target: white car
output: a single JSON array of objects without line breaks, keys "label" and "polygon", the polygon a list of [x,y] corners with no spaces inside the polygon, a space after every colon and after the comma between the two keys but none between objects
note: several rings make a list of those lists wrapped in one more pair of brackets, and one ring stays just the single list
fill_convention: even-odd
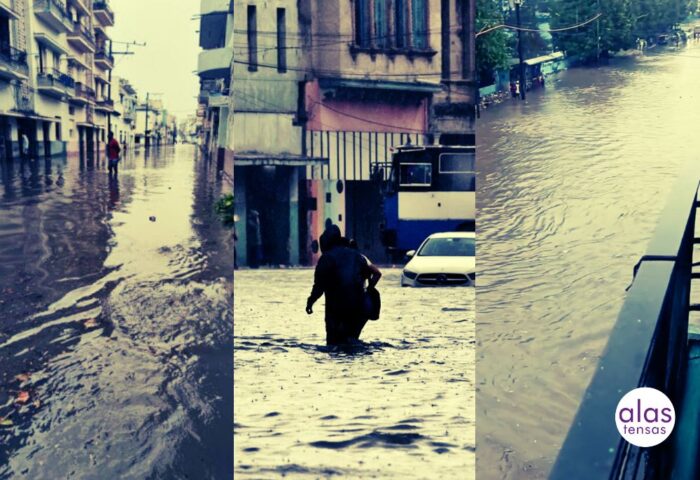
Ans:
[{"label": "white car", "polygon": [[407,256],[411,258],[402,271],[401,280],[401,286],[475,286],[476,275],[475,270],[475,232],[447,232],[430,235],[417,250],[407,252]]}]

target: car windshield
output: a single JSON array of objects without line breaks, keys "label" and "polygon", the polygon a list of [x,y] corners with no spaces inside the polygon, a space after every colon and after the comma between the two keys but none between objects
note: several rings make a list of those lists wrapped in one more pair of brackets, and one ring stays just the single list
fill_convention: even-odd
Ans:
[{"label": "car windshield", "polygon": [[475,256],[475,238],[455,237],[457,238],[431,238],[427,240],[418,253],[419,256]]}]

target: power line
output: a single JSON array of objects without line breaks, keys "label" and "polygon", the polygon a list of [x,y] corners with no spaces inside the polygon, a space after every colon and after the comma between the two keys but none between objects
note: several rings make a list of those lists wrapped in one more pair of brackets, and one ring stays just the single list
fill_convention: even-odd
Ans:
[{"label": "power line", "polygon": [[551,29],[538,29],[514,26],[507,24],[501,24],[490,27],[484,27],[483,29],[476,33],[475,37],[478,37],[482,35],[498,29],[505,28],[517,31],[522,31],[540,33],[553,33],[576,29],[591,23],[597,20],[604,14],[598,13],[597,15],[585,21],[578,24],[565,27]]}]

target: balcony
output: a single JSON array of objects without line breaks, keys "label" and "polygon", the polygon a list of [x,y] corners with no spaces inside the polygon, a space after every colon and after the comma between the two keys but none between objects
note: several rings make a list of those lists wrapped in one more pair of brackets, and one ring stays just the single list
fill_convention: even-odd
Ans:
[{"label": "balcony", "polygon": [[230,75],[231,65],[233,58],[233,49],[224,47],[200,52],[198,60],[198,74],[201,79],[207,79],[228,78]]},{"label": "balcony", "polygon": [[57,70],[53,70],[49,72],[40,72],[37,76],[37,89],[40,93],[57,98],[63,99],[66,96],[72,97],[74,93],[75,82],[73,78],[66,74]]},{"label": "balcony", "polygon": [[104,26],[114,26],[115,16],[114,18],[114,13],[110,6],[108,0],[95,0],[93,3],[93,8],[94,14],[98,21]]},{"label": "balcony", "polygon": [[67,13],[65,5],[61,0],[34,0],[34,11],[36,16],[50,27],[59,32],[63,33],[72,31],[73,27],[73,24]]},{"label": "balcony", "polygon": [[89,0],[67,0],[67,2],[75,7],[81,14],[85,15],[89,15],[90,13],[89,9],[87,7],[87,3],[85,3]]},{"label": "balcony", "polygon": [[225,40],[226,34],[226,27],[229,15],[229,0],[202,0],[200,12],[200,47],[204,49],[219,48]]},{"label": "balcony", "polygon": [[95,38],[88,28],[80,23],[75,23],[72,31],[67,34],[67,40],[75,49],[83,53],[88,52],[94,53],[96,47]]},{"label": "balcony", "polygon": [[0,0],[0,15],[16,20],[20,18],[19,14],[14,10],[13,5],[11,0]]},{"label": "balcony", "polygon": [[71,103],[77,105],[85,105],[95,101],[95,91],[84,84],[80,82],[76,82],[73,96],[70,100]]},{"label": "balcony", "polygon": [[94,61],[96,66],[104,70],[109,70],[113,69],[114,65],[114,57],[108,53],[104,50],[100,50],[95,54]]},{"label": "balcony", "polygon": [[105,113],[109,113],[114,112],[114,104],[113,100],[102,98],[104,99],[99,99],[97,100],[95,109],[96,111],[100,111]]},{"label": "balcony", "polygon": [[7,80],[20,80],[27,79],[29,73],[26,52],[21,51],[7,44],[0,44],[0,78]]},{"label": "balcony", "polygon": [[136,116],[134,111],[127,111],[123,113],[123,117],[124,121],[132,123],[135,121]]}]

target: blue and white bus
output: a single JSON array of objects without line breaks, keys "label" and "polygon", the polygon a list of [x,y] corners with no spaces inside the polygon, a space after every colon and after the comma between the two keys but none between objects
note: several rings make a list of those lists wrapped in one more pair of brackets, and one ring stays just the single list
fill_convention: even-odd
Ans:
[{"label": "blue and white bus", "polygon": [[416,249],[426,237],[433,233],[455,231],[475,231],[475,146],[454,146],[434,145],[414,146],[408,145],[399,148],[393,155],[391,173],[384,200],[385,225],[383,235],[384,243],[394,258],[400,257],[407,251]]}]

